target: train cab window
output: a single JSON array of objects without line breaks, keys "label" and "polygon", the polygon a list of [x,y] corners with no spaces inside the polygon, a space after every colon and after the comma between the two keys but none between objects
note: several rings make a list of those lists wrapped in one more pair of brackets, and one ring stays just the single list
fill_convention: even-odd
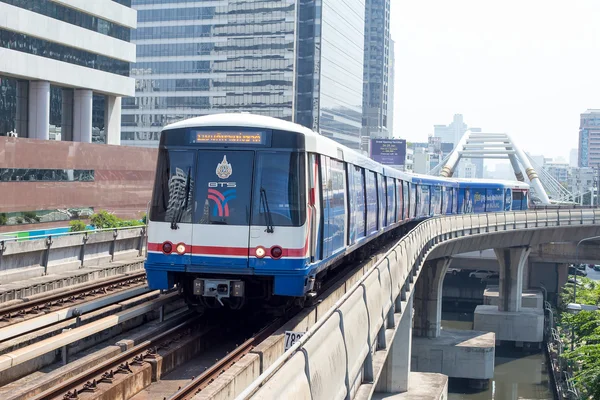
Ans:
[{"label": "train cab window", "polygon": [[247,151],[199,150],[198,155],[198,163],[195,186],[196,198],[196,213],[195,222],[208,225],[248,225],[251,205],[251,191],[252,173],[254,166],[254,151]]},{"label": "train cab window", "polygon": [[150,220],[157,222],[188,223],[192,223],[193,201],[193,189],[195,182],[195,151],[160,149],[158,157],[156,178],[150,210]]},{"label": "train cab window", "polygon": [[265,226],[267,214],[269,214],[273,226],[301,226],[305,223],[306,209],[306,198],[304,182],[305,170],[304,153],[264,152],[257,152],[254,182],[252,216],[252,225]]},{"label": "train cab window", "polygon": [[522,202],[524,197],[522,191],[513,190],[512,195],[512,210],[522,210]]}]

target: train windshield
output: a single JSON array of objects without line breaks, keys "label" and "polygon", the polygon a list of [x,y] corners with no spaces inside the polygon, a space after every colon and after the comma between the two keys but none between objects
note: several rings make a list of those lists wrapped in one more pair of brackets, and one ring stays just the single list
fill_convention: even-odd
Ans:
[{"label": "train windshield", "polygon": [[305,222],[304,163],[304,153],[275,152],[246,150],[174,150],[160,149],[158,167],[150,215],[150,219],[157,222],[188,223],[215,225],[300,226]]}]

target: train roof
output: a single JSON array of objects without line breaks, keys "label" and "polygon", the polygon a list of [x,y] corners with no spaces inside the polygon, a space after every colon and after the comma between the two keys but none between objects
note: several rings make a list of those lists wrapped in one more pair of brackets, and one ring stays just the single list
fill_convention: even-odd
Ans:
[{"label": "train roof", "polygon": [[467,186],[464,184],[469,184],[469,186],[474,187],[488,185],[496,185],[505,187],[509,187],[519,189],[529,189],[530,185],[524,182],[516,181],[503,180],[491,179],[483,179],[461,178],[452,178],[458,182],[459,186]]},{"label": "train roof", "polygon": [[168,130],[186,128],[209,127],[245,127],[280,130],[294,132],[310,136],[317,136],[318,134],[307,128],[301,125],[280,119],[271,117],[246,113],[222,113],[190,118],[164,126],[163,130]]}]

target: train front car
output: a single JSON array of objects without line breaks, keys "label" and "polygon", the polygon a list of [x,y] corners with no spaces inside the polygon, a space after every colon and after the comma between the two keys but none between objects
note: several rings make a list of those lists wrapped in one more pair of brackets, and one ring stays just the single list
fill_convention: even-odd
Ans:
[{"label": "train front car", "polygon": [[[248,300],[257,299],[267,304],[278,291],[291,296],[304,296],[307,281],[302,274],[307,264],[307,230],[306,169],[303,128],[284,121],[247,114],[223,114],[190,119],[166,127],[161,136],[156,177],[149,218],[148,258],[145,265],[150,289],[168,289],[177,284],[188,304],[201,310],[223,306],[239,310]],[[281,299],[273,298],[275,307]]]}]

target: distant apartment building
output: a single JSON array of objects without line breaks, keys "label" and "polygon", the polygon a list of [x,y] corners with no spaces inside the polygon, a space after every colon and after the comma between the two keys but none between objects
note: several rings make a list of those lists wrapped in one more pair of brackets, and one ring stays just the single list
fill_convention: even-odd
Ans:
[{"label": "distant apartment building", "polygon": [[547,162],[543,167],[548,173],[562,185],[566,188],[568,185],[569,177],[569,173],[571,168],[568,163],[556,162]]},{"label": "distant apartment building", "polygon": [[[363,119],[363,98],[365,43],[365,3],[361,0],[312,2],[307,0],[248,1],[244,0],[225,0],[217,2],[158,0],[132,0],[132,6],[138,11],[138,28],[132,35],[132,42],[137,45],[137,63],[131,66],[131,76],[136,77],[136,98],[123,101],[122,144],[152,147],[158,146],[159,135],[163,126],[186,118],[224,112],[249,112],[297,122],[354,149],[360,148]],[[390,18],[388,1],[383,17]]]},{"label": "distant apartment building", "polygon": [[589,192],[592,190],[596,176],[594,169],[587,167],[578,167],[574,168],[571,168],[568,179],[568,190],[576,196],[580,196],[581,195]]},{"label": "distant apartment building", "polygon": [[135,62],[135,45],[130,43],[130,33],[137,25],[136,11],[131,8],[129,0],[68,0],[57,1],[43,0],[0,0],[0,129],[0,136],[16,136],[22,138],[84,142],[102,142],[119,145],[121,122],[121,97],[135,95],[135,81],[129,77],[130,63]]},{"label": "distant apartment building", "polygon": [[[455,114],[452,122],[448,125],[434,125],[434,137],[440,138],[441,143],[452,143],[452,148],[448,153],[444,152],[444,156],[450,154],[451,152],[463,136],[469,129],[473,132],[481,132],[481,128],[469,128],[464,119],[461,114]],[[474,159],[462,159],[458,165],[456,176],[465,177],[465,164],[470,163],[474,164],[476,172],[475,178],[483,178],[484,160],[476,158]],[[447,146],[444,150],[448,150]],[[471,169],[468,173],[472,173]]]},{"label": "distant apartment building", "polygon": [[600,165],[600,110],[594,109],[589,109],[584,113],[582,113],[580,117],[579,140],[578,163],[578,167],[587,167],[598,168]]}]

